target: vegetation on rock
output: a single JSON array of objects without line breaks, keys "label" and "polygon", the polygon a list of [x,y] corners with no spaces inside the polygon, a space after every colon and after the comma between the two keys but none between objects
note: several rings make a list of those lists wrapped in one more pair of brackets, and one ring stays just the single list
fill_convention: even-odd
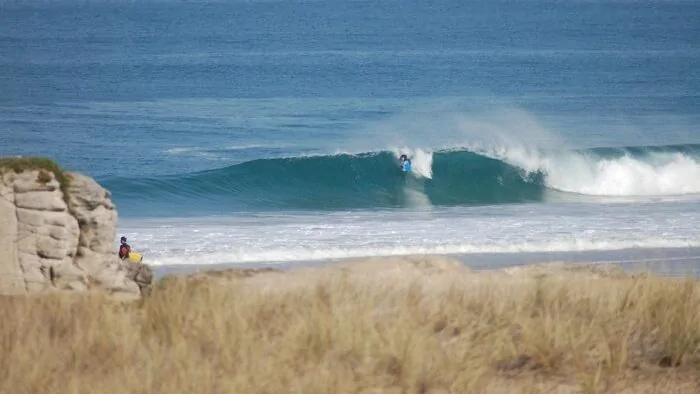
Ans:
[{"label": "vegetation on rock", "polygon": [[22,156],[18,157],[0,157],[0,173],[7,171],[12,171],[16,173],[20,173],[27,171],[38,170],[39,174],[36,181],[43,184],[50,182],[51,178],[48,172],[53,173],[56,180],[58,181],[65,200],[68,201],[68,187],[70,183],[69,175],[54,161],[45,157],[29,157]]}]

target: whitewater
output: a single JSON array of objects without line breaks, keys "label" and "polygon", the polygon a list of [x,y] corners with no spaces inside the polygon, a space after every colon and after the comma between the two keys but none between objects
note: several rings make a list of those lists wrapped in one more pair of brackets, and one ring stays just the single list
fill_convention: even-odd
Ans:
[{"label": "whitewater", "polygon": [[639,147],[591,150],[586,152],[568,152],[549,154],[528,151],[518,147],[512,148],[474,149],[485,155],[499,159],[518,167],[528,174],[543,174],[545,186],[556,190],[584,195],[633,197],[640,196],[667,196],[700,194],[700,145],[682,146]]},{"label": "whitewater", "polygon": [[693,212],[697,202],[672,205],[654,203],[593,206],[550,205],[505,206],[485,208],[440,208],[427,211],[423,210],[335,212],[322,215],[297,212],[219,216],[210,218],[127,220],[122,222],[123,229],[149,257],[150,263],[155,265],[245,263],[271,263],[320,260],[353,257],[385,256],[415,254],[463,254],[541,252],[568,252],[641,248],[692,248],[700,246],[700,239],[696,230],[700,214]]}]

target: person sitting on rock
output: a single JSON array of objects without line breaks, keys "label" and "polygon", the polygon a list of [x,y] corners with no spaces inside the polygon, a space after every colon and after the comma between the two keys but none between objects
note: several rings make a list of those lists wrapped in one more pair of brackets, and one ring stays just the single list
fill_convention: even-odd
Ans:
[{"label": "person sitting on rock", "polygon": [[130,245],[127,244],[127,238],[123,236],[122,236],[120,240],[121,244],[119,250],[119,258],[123,260],[128,258],[130,253],[131,249]]}]

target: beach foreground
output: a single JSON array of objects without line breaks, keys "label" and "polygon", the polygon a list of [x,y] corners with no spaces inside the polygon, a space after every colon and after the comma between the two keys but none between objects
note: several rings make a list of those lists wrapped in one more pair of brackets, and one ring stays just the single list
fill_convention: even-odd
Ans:
[{"label": "beach foreground", "polygon": [[96,294],[60,294],[0,298],[0,311],[5,319],[0,329],[4,355],[0,359],[0,390],[4,393],[317,393],[474,393],[516,392],[593,393],[597,392],[650,393],[662,392],[687,393],[700,391],[700,287],[697,280],[659,277],[649,274],[629,274],[610,266],[553,264],[477,272],[450,258],[424,256],[352,260],[340,264],[283,271],[272,269],[226,270],[164,277],[146,299],[125,303]]}]

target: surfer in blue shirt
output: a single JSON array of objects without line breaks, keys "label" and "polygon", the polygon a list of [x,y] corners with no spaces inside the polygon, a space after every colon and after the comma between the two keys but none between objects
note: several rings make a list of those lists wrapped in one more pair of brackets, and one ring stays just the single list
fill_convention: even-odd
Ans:
[{"label": "surfer in blue shirt", "polygon": [[402,154],[400,157],[401,165],[403,173],[404,172],[410,172],[411,170],[411,162],[405,154]]}]

